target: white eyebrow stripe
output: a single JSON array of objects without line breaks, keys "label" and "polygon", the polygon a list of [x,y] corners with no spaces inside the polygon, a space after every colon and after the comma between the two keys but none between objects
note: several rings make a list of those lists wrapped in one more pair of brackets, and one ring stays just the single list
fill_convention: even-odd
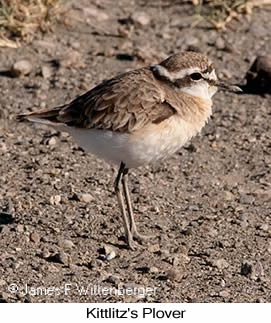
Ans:
[{"label": "white eyebrow stripe", "polygon": [[217,81],[217,77],[214,68],[211,72],[203,73],[201,74],[205,77],[204,78],[211,80]]},{"label": "white eyebrow stripe", "polygon": [[193,73],[200,73],[202,74],[204,78],[211,80],[217,80],[217,77],[214,69],[210,72],[202,73],[202,71],[197,67],[193,67],[183,69],[177,72],[170,72],[164,67],[160,65],[156,65],[155,64],[154,69],[160,76],[163,76],[167,78],[172,81],[174,81],[177,79],[181,79],[188,75],[190,75]]}]

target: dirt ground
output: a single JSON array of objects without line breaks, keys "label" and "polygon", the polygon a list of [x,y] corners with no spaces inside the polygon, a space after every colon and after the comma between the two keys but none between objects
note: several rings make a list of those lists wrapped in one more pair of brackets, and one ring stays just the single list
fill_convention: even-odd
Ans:
[{"label": "dirt ground", "polygon": [[[245,76],[256,56],[271,53],[271,8],[254,9],[252,17],[231,21],[226,31],[218,31],[203,23],[191,27],[193,6],[185,1],[137,1],[126,0],[114,1],[80,1],[63,14],[64,24],[60,22],[50,34],[37,34],[32,44],[24,44],[18,49],[0,48],[0,301],[6,302],[271,302],[271,133],[270,129],[271,97],[245,93],[241,95],[221,91],[215,95],[213,116],[200,135],[193,139],[190,144],[164,162],[131,171],[130,182],[137,223],[142,233],[156,235],[151,244],[141,245],[133,252],[125,248],[120,214],[112,186],[116,169],[93,156],[85,153],[65,134],[31,124],[20,124],[13,120],[16,114],[59,105],[69,101],[105,79],[124,71],[155,63],[173,53],[197,47],[214,59],[220,77],[234,84],[243,84]],[[23,59],[30,61],[31,74],[20,77],[10,77],[10,66]],[[133,14],[142,11],[146,16]]]}]

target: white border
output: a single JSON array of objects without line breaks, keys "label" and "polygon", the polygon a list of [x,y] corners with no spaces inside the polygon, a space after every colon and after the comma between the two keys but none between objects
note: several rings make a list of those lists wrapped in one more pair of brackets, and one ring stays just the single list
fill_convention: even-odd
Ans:
[{"label": "white border", "polygon": [[[233,323],[238,322],[253,323],[257,322],[264,323],[270,322],[271,318],[271,303],[253,304],[239,304],[207,303],[194,304],[190,303],[186,304],[168,303],[151,303],[147,304],[141,303],[97,303],[85,304],[81,303],[77,304],[71,303],[59,304],[55,303],[47,304],[5,304],[1,303],[0,310],[1,322],[25,322],[29,323],[58,322],[70,323],[91,322],[115,322],[119,321],[128,322],[169,322],[191,322],[199,323],[203,322],[210,323]],[[97,315],[102,316],[110,316],[111,311],[111,318],[98,318]],[[87,315],[91,310],[97,318],[96,319],[91,313],[87,319]],[[127,318],[116,318],[116,316],[124,315],[123,312]],[[145,318],[142,316],[145,311]],[[164,315],[164,318],[157,317]],[[166,318],[167,314],[171,318]],[[182,313],[182,318],[179,314]]]}]

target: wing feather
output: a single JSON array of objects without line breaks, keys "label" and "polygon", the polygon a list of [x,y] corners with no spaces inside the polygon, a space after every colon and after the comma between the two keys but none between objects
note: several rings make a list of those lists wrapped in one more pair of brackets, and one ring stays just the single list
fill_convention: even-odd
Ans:
[{"label": "wing feather", "polygon": [[42,119],[50,119],[50,122],[66,124],[70,126],[86,128],[92,128],[122,132],[133,132],[142,128],[149,123],[159,123],[173,115],[176,111],[175,107],[164,100],[165,95],[163,88],[154,77],[150,69],[146,68],[142,68],[121,75],[102,83],[86,93],[78,97],[69,104],[49,110],[35,113],[35,117]]}]

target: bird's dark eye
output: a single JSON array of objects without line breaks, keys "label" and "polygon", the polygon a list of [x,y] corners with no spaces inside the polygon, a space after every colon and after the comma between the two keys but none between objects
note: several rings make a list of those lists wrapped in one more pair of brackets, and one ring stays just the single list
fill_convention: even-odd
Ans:
[{"label": "bird's dark eye", "polygon": [[192,73],[190,76],[191,79],[196,81],[201,79],[202,77],[203,76],[199,73]]}]

